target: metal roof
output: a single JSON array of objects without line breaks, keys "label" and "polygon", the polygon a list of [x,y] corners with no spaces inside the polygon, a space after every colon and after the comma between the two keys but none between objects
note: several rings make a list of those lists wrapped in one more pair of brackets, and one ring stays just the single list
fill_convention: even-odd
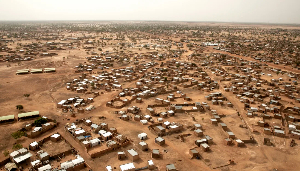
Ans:
[{"label": "metal roof", "polygon": [[135,156],[139,154],[133,149],[129,149],[131,150],[127,150],[130,155]]},{"label": "metal roof", "polygon": [[39,111],[32,111],[34,112],[30,112],[18,114],[18,118],[28,117],[36,115],[39,115]]},{"label": "metal roof", "polygon": [[14,115],[8,115],[6,116],[2,116],[0,117],[0,121],[10,120],[14,119]]}]

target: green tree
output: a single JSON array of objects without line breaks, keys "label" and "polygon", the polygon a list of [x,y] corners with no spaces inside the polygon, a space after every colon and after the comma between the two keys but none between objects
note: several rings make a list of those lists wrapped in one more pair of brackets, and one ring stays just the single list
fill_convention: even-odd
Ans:
[{"label": "green tree", "polygon": [[16,105],[16,109],[21,110],[23,109],[23,106],[21,105]]},{"label": "green tree", "polygon": [[44,118],[41,117],[39,118],[38,119],[34,121],[34,125],[37,127],[41,127],[43,123],[44,124],[47,123],[48,120]]}]

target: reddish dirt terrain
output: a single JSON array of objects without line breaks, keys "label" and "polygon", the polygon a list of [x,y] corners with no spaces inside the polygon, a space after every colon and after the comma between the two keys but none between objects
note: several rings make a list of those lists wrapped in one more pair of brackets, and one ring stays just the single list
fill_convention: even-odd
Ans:
[{"label": "reddish dirt terrain", "polygon": [[[6,61],[0,62],[0,116],[14,115],[16,120],[19,113],[34,111],[40,111],[40,116],[44,116],[58,123],[56,127],[34,138],[23,136],[15,140],[11,134],[34,122],[37,118],[0,124],[0,129],[3,133],[0,137],[0,161],[7,159],[4,153],[16,150],[13,146],[18,143],[27,148],[31,142],[42,140],[55,133],[59,133],[67,142],[55,143],[47,142],[41,148],[54,155],[69,149],[73,147],[93,171],[104,171],[109,164],[115,170],[120,171],[120,165],[132,162],[128,157],[124,160],[118,160],[117,152],[135,149],[141,158],[133,162],[136,168],[142,168],[147,166],[147,160],[153,160],[157,171],[165,171],[168,164],[174,164],[177,170],[184,171],[268,171],[272,170],[289,171],[300,170],[299,161],[299,140],[295,139],[295,147],[290,146],[291,140],[288,125],[293,123],[284,119],[287,123],[283,125],[281,120],[273,118],[265,119],[261,117],[261,113],[253,118],[247,117],[248,109],[244,109],[244,103],[231,91],[225,93],[226,86],[233,86],[234,77],[229,81],[225,81],[221,73],[217,75],[218,69],[228,74],[237,74],[254,77],[254,73],[244,73],[240,67],[260,71],[265,74],[269,74],[273,76],[261,75],[258,79],[264,81],[260,88],[265,94],[265,90],[284,89],[285,83],[281,82],[276,87],[268,84],[274,79],[283,78],[284,82],[299,81],[297,77],[292,79],[286,74],[277,74],[268,68],[274,68],[297,74],[300,70],[289,65],[283,65],[266,62],[267,68],[256,69],[249,64],[241,65],[242,61],[237,59],[241,58],[246,61],[261,62],[248,56],[238,55],[220,50],[216,50],[216,46],[203,46],[202,42],[211,41],[208,34],[194,38],[192,32],[195,26],[200,27],[237,27],[236,24],[209,24],[203,23],[195,24],[177,23],[191,29],[183,29],[187,32],[174,30],[159,34],[152,31],[128,31],[112,32],[66,30],[59,33],[60,38],[53,38],[49,40],[23,39],[13,38],[14,42],[0,42],[2,46],[17,50],[23,48],[19,44],[23,45],[41,42],[42,46],[40,53],[45,49],[49,52],[58,54],[50,57],[36,56],[35,60],[25,61]],[[211,108],[204,111],[179,112],[172,116],[163,117],[163,121],[176,122],[184,127],[180,132],[163,136],[167,144],[161,146],[155,143],[156,134],[149,130],[150,121],[147,125],[133,119],[134,114],[126,113],[132,117],[129,121],[123,121],[115,111],[126,111],[133,106],[140,108],[139,115],[149,115],[147,108],[151,105],[158,104],[156,98],[167,99],[170,94],[177,94],[178,90],[191,100],[189,102],[183,97],[175,98],[170,104],[179,104],[201,102],[206,102]],[[107,123],[109,128],[114,127],[118,132],[129,139],[130,144],[95,158],[91,158],[90,153],[66,130],[65,126],[82,119],[88,119],[96,124]],[[166,68],[167,73],[160,76],[162,81],[172,80],[162,84],[156,83],[147,89],[162,87],[169,91],[174,85],[178,88],[171,93],[160,93],[152,97],[143,98],[143,103],[132,102],[120,108],[108,107],[107,103],[114,99],[127,88],[136,88],[138,79],[152,80],[153,74],[164,73],[156,68]],[[111,91],[106,91],[104,87],[100,89],[91,89],[90,83],[85,93],[77,93],[71,90],[67,90],[67,83],[79,78],[84,72],[88,81],[96,78],[91,77],[116,73],[111,69],[125,69],[132,66],[137,79],[126,82],[124,75],[118,80],[123,89],[111,87]],[[58,107],[56,103],[77,96],[85,99],[94,97],[92,104],[95,109],[81,113],[74,107],[75,115]],[[254,142],[245,143],[244,147],[239,147],[235,144],[226,145],[225,140],[229,135],[218,125],[212,124],[212,110],[216,110],[217,114],[221,116],[221,121],[236,135],[233,140],[240,139],[248,142],[252,137]],[[209,143],[210,149],[207,153],[194,143],[205,136],[197,137],[194,132],[194,124],[201,124],[204,134],[213,138],[213,142]],[[299,107],[300,103],[296,100],[299,94],[298,85],[292,83],[296,90],[290,93],[294,98],[282,93],[280,103],[286,107]],[[257,125],[259,120],[263,120],[272,127],[278,125],[286,132],[285,137],[264,134],[264,128]],[[195,80],[199,83],[208,81],[208,78],[202,78],[193,74],[206,73],[210,80],[218,82],[218,87],[212,87],[206,90],[195,85],[185,87]],[[55,68],[56,72],[16,75],[18,69]],[[205,97],[219,91],[225,99],[224,106],[216,105]],[[48,41],[55,42],[67,42],[61,47],[67,50],[51,50],[46,48]],[[141,133],[147,133],[148,138],[144,140],[148,145],[148,151],[142,151],[138,145],[141,140],[137,136]],[[75,66],[84,65],[91,66],[97,64],[90,74],[85,68],[83,72],[76,73]],[[74,155],[69,155],[59,161],[51,162],[52,167],[59,168],[61,162],[74,159]],[[265,30],[278,28],[274,26],[258,26],[238,25],[242,29],[256,27]],[[258,107],[262,104],[270,102],[270,98],[266,97],[262,100],[251,103],[251,107]],[[159,149],[162,158],[157,159],[151,158],[151,149]],[[168,105],[154,108],[155,112],[166,112],[172,108]],[[201,159],[192,158],[189,151],[194,148],[199,152]],[[114,57],[113,67],[108,67],[107,62],[102,60],[107,57]],[[92,61],[87,57],[93,57],[94,51],[102,62]],[[236,64],[228,64],[222,59],[221,54],[228,60],[237,60]],[[186,78],[187,82],[175,83],[175,77]],[[274,145],[270,146],[264,144],[264,138],[269,138]],[[91,132],[93,137],[101,137],[87,126],[86,131]],[[93,152],[107,147],[103,143],[100,147],[89,150]],[[158,123],[158,117],[152,115],[153,123]],[[24,110],[17,110],[15,105],[23,105]],[[79,41],[73,41],[73,37],[84,38]],[[299,30],[299,27],[290,28],[285,26],[279,27]],[[124,103],[120,100],[114,106],[119,106]],[[95,97],[92,92],[99,92],[99,96]],[[300,115],[290,113],[297,119]],[[56,32],[44,36],[55,36]],[[155,66],[150,66],[150,62],[156,62]],[[7,52],[0,52],[0,55],[7,55]],[[132,99],[129,95],[121,98]],[[31,170],[29,165],[23,170]],[[190,41],[197,38],[202,41]],[[81,106],[84,110],[88,105]],[[229,160],[235,161],[228,165]],[[189,47],[192,42],[195,47]],[[140,72],[144,67],[146,72]],[[145,81],[142,86],[148,86]],[[1,165],[1,171],[6,169]],[[173,26],[166,23],[166,27]],[[3,35],[2,39],[9,39]],[[92,45],[86,41],[93,41]],[[248,84],[255,84],[252,80]],[[232,107],[226,106],[230,102]],[[186,106],[190,109],[195,106]],[[30,93],[29,97],[23,96]],[[88,49],[88,45],[94,48]],[[133,62],[139,61],[139,65]]]}]

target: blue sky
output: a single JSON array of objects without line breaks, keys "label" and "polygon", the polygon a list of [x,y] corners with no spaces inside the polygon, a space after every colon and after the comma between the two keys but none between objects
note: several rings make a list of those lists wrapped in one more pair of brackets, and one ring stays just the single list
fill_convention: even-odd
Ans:
[{"label": "blue sky", "polygon": [[0,0],[0,20],[150,20],[173,21],[208,21],[231,22],[252,22],[275,23],[300,23],[300,0],[146,0],[72,0]]}]

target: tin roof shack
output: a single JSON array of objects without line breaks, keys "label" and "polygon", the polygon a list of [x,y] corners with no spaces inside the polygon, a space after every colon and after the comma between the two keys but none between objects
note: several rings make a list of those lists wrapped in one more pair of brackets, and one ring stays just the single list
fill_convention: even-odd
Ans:
[{"label": "tin roof shack", "polygon": [[238,148],[239,147],[244,147],[245,145],[243,141],[239,139],[236,139],[235,142]]},{"label": "tin roof shack", "polygon": [[231,145],[232,144],[232,140],[229,138],[225,138],[225,144],[227,145]]},{"label": "tin roof shack", "polygon": [[160,154],[159,149],[153,149],[151,153],[151,158],[160,158]]},{"label": "tin roof shack", "polygon": [[274,129],[273,133],[275,136],[282,137],[284,138],[285,136],[285,132],[283,130],[275,129]]},{"label": "tin roof shack", "polygon": [[48,164],[43,166],[39,168],[38,167],[38,171],[50,171],[52,168],[50,164]]},{"label": "tin roof shack", "polygon": [[118,152],[118,160],[122,160],[126,158],[126,155],[124,151],[120,152]]},{"label": "tin roof shack", "polygon": [[194,134],[198,137],[204,136],[203,135],[203,131],[199,129],[195,129],[197,130],[194,130]]},{"label": "tin roof shack", "polygon": [[224,123],[219,123],[219,126],[226,132],[228,129],[227,125]]},{"label": "tin roof shack", "polygon": [[5,165],[5,170],[10,171],[17,171],[18,169],[16,164],[14,163],[10,162]]},{"label": "tin roof shack", "polygon": [[271,135],[272,135],[272,133],[271,129],[267,128],[264,128],[264,134]]},{"label": "tin roof shack", "polygon": [[72,171],[78,171],[84,168],[85,166],[85,162],[83,158],[79,155],[76,155],[76,159],[69,161],[61,163],[61,167],[63,170]]},{"label": "tin roof shack", "polygon": [[175,165],[173,164],[170,164],[166,165],[166,171],[177,171]]},{"label": "tin roof shack", "polygon": [[191,149],[189,150],[189,154],[190,154],[192,158],[200,158],[200,156],[199,152],[195,149]]},{"label": "tin roof shack", "polygon": [[138,133],[138,138],[140,138],[140,140],[144,140],[147,139],[147,133],[140,133],[139,135]]},{"label": "tin roof shack", "polygon": [[15,120],[14,115],[9,115],[5,116],[1,116],[0,119],[0,123],[11,122],[13,122]]},{"label": "tin roof shack", "polygon": [[19,164],[23,162],[24,161],[25,161],[31,157],[32,157],[32,155],[26,148],[22,148],[18,150],[11,153],[10,156],[11,161],[16,162],[14,163]]},{"label": "tin roof shack", "polygon": [[32,162],[31,163],[32,167],[35,169],[36,169],[42,166],[42,162],[40,160],[36,160]]},{"label": "tin roof shack", "polygon": [[300,140],[300,132],[298,131],[299,132],[293,131],[291,131],[290,137],[296,139]]},{"label": "tin roof shack", "polygon": [[207,135],[205,135],[205,139],[206,139],[208,144],[213,144],[213,138]]},{"label": "tin roof shack", "polygon": [[135,167],[133,163],[129,163],[121,165],[120,166],[121,171],[134,171],[135,169]]},{"label": "tin roof shack", "polygon": [[235,136],[233,132],[227,132],[228,136],[228,138],[233,139],[235,139]]},{"label": "tin roof shack", "polygon": [[153,162],[152,160],[148,160],[148,169],[150,170],[154,170],[156,167]]},{"label": "tin roof shack", "polygon": [[129,149],[131,150],[127,150],[128,156],[132,161],[135,161],[139,159],[139,155],[138,154],[134,149]]},{"label": "tin roof shack", "polygon": [[26,119],[30,118],[39,117],[40,115],[39,116],[39,111],[34,111],[32,112],[22,113],[18,114],[18,121],[22,119]]},{"label": "tin roof shack", "polygon": [[207,143],[207,139],[205,138],[197,140],[196,139],[195,143],[199,148],[201,144],[206,143]]},{"label": "tin roof shack", "polygon": [[138,146],[139,146],[139,148],[143,151],[148,151],[148,144],[146,142],[142,141],[143,142],[140,142]]},{"label": "tin roof shack", "polygon": [[202,143],[201,145],[200,143],[200,148],[205,152],[209,151],[210,147],[207,143]]},{"label": "tin roof shack", "polygon": [[165,140],[161,137],[156,137],[155,139],[155,143],[159,144],[161,146],[165,144]]},{"label": "tin roof shack", "polygon": [[29,149],[33,151],[39,148],[39,144],[35,141],[31,143],[30,142]]},{"label": "tin roof shack", "polygon": [[42,162],[46,161],[50,159],[50,155],[46,152],[42,152],[44,153],[40,153],[39,156],[39,157]]},{"label": "tin roof shack", "polygon": [[72,161],[69,161],[61,163],[61,169],[68,171],[72,171],[74,167],[74,163],[73,165]]},{"label": "tin roof shack", "polygon": [[156,127],[155,125],[154,130],[162,134],[164,134],[166,131],[166,129],[160,125],[157,126]]}]

